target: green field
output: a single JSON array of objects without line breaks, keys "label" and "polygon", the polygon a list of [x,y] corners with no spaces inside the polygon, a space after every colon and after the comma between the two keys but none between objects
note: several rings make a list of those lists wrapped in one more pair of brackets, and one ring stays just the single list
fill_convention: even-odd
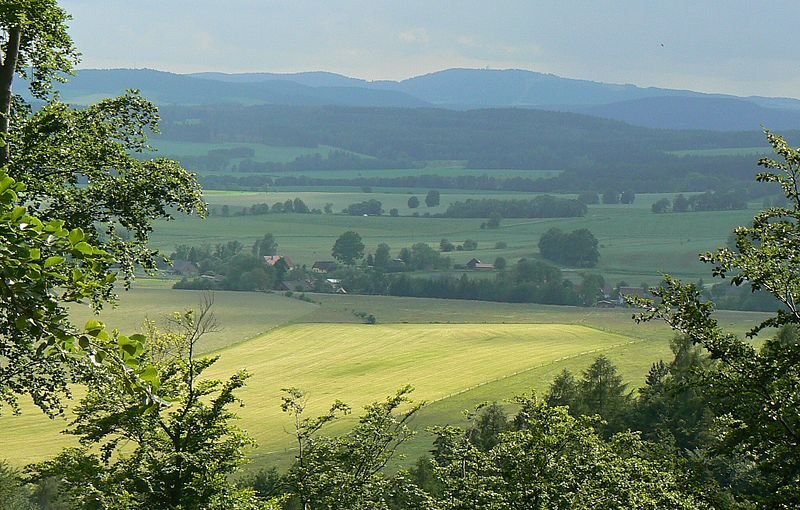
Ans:
[{"label": "green field", "polygon": [[[421,434],[403,450],[413,459],[430,448],[430,437],[422,431],[431,424],[462,423],[461,411],[485,400],[501,400],[532,389],[542,391],[556,373],[566,367],[578,374],[601,352],[608,354],[632,388],[640,385],[651,363],[669,355],[670,330],[662,324],[635,325],[628,309],[601,309],[464,301],[366,296],[311,295],[316,303],[308,303],[276,294],[216,292],[214,311],[225,334],[204,340],[202,350],[216,349],[222,357],[211,373],[219,378],[245,367],[254,375],[241,395],[247,405],[239,411],[242,426],[256,437],[261,445],[253,453],[257,465],[284,464],[292,458],[288,433],[291,423],[279,411],[280,388],[297,385],[308,392],[311,414],[318,412],[338,397],[357,409],[366,403],[384,397],[406,383],[416,386],[414,398],[429,401],[414,423]],[[27,405],[23,415],[0,417],[0,443],[5,456],[18,465],[46,458],[75,439],[58,433],[68,425],[65,419],[49,420]],[[156,320],[173,311],[197,306],[203,293],[169,289],[159,282],[142,281],[121,297],[121,308],[101,316],[109,325],[127,331],[137,328],[145,316]],[[741,334],[763,318],[763,314],[723,312],[718,315],[722,325]],[[352,311],[368,311],[378,316],[378,326],[360,325]],[[339,433],[352,423],[352,417],[331,430]],[[77,322],[88,317],[86,309],[75,312]]]},{"label": "green field", "polygon": [[[736,226],[748,224],[756,210],[661,214],[650,213],[649,205],[659,195],[646,195],[632,205],[603,205],[590,207],[587,217],[546,219],[504,219],[498,229],[479,229],[483,219],[418,218],[407,216],[356,217],[337,214],[331,215],[272,214],[257,216],[212,216],[204,221],[193,218],[180,218],[176,221],[159,223],[154,233],[154,245],[168,253],[178,244],[201,245],[237,240],[248,246],[266,233],[272,233],[278,242],[280,253],[290,256],[296,263],[310,265],[315,261],[330,259],[330,250],[336,238],[345,231],[354,230],[362,236],[368,251],[373,251],[379,243],[387,243],[395,254],[403,247],[422,241],[436,248],[443,237],[457,244],[471,238],[479,243],[476,251],[450,253],[453,263],[463,264],[473,257],[490,261],[501,255],[511,262],[523,257],[537,257],[539,237],[552,226],[567,231],[587,227],[599,240],[600,260],[594,271],[601,273],[611,285],[623,279],[632,285],[657,283],[665,272],[689,279],[709,278],[710,269],[698,261],[698,254],[725,244],[729,234]],[[407,194],[301,192],[293,193],[246,194],[234,192],[209,193],[209,203],[217,205],[227,203],[241,206],[260,201],[273,202],[300,197],[311,207],[323,208],[326,202],[334,203],[334,211],[354,202],[375,198],[384,203],[383,208],[398,207],[403,215],[408,215]],[[443,211],[447,203],[476,196],[459,193],[442,193],[442,206],[429,209],[423,206],[418,209],[421,213]],[[508,244],[506,249],[494,249],[499,240]],[[497,194],[499,198],[525,195]],[[579,272],[565,267],[568,272]]]},{"label": "green field", "polygon": [[703,149],[697,149],[670,151],[667,153],[679,156],[705,156],[709,157],[722,156],[767,156],[771,151],[762,146],[763,147],[743,147],[725,148]]},{"label": "green field", "polygon": [[154,138],[150,140],[152,146],[162,155],[178,159],[185,156],[206,156],[210,150],[225,149],[231,149],[245,147],[253,149],[255,153],[253,159],[260,162],[289,162],[300,156],[318,154],[326,155],[334,148],[325,146],[315,147],[270,146],[258,143],[214,143],[177,141]]}]

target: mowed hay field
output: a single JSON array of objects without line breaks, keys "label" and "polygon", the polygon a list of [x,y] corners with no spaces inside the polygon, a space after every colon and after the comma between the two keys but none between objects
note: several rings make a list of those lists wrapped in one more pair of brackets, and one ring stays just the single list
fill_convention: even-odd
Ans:
[{"label": "mowed hay field", "polygon": [[[353,406],[355,414],[330,428],[331,432],[344,432],[365,404],[385,397],[407,383],[415,386],[414,399],[439,402],[528,371],[630,344],[634,340],[628,337],[576,325],[530,324],[391,324],[379,325],[343,324],[299,324],[285,326],[220,351],[221,358],[208,372],[208,376],[224,378],[240,369],[248,370],[253,375],[239,395],[246,406],[235,410],[241,418],[238,424],[258,440],[259,446],[253,453],[259,465],[273,462],[284,463],[292,457],[291,419],[280,411],[281,388],[294,386],[308,392],[308,417],[323,413],[334,400],[339,399]],[[59,433],[67,424],[64,419],[48,420],[31,407],[21,416],[0,417],[0,441],[3,456],[17,466],[43,459],[69,444],[75,444],[74,439]],[[447,422],[460,419],[459,407],[453,416],[436,416],[433,421]],[[512,394],[497,395],[498,399],[509,398]]]},{"label": "mowed hay field", "polygon": [[[403,385],[410,384],[415,388],[412,398],[429,402],[444,401],[484,385],[496,383],[534,369],[555,365],[574,358],[603,352],[635,343],[633,338],[574,325],[548,324],[297,324],[283,327],[266,335],[226,349],[208,374],[220,377],[242,368],[253,374],[247,385],[239,394],[246,405],[239,412],[242,427],[249,431],[260,445],[254,453],[260,463],[285,460],[292,455],[290,431],[293,422],[280,409],[281,388],[294,387],[303,389],[308,394],[307,417],[323,414],[337,398],[353,406],[354,414],[331,427],[331,432],[342,432],[352,424],[363,406],[392,394]],[[437,415],[440,424],[460,419],[460,408],[451,416]],[[513,396],[513,392],[495,397],[499,399]],[[519,393],[530,387],[517,387]]]},{"label": "mowed hay field", "polygon": [[[416,387],[413,398],[428,402],[412,425],[421,433],[403,450],[411,461],[431,448],[431,439],[424,428],[439,424],[465,424],[461,411],[484,401],[501,400],[532,390],[543,391],[555,375],[565,367],[579,375],[601,352],[611,358],[632,390],[643,384],[644,377],[652,362],[670,358],[669,342],[672,332],[661,323],[638,325],[631,320],[631,309],[604,309],[375,296],[312,295],[313,304],[275,294],[240,292],[216,292],[214,309],[223,331],[202,344],[203,350],[214,349],[221,357],[208,374],[222,379],[243,368],[253,373],[241,394],[245,407],[233,409],[242,417],[238,424],[256,438],[260,446],[252,452],[253,467],[276,464],[285,466],[292,458],[291,420],[280,411],[281,388],[296,386],[308,392],[310,417],[318,415],[337,398],[353,406],[353,415],[329,430],[337,434],[346,431],[366,403],[382,399],[407,383]],[[51,456],[65,446],[76,444],[75,438],[59,433],[67,427],[69,416],[50,421],[29,404],[21,416],[0,416],[0,456],[19,466]],[[127,332],[138,328],[145,315],[154,321],[173,311],[198,307],[203,293],[165,288],[164,282],[139,281],[131,292],[121,294],[120,308],[100,315],[109,325]],[[719,312],[718,317],[722,326],[741,334],[764,318],[764,314],[741,312]],[[367,311],[378,316],[379,325],[358,325],[354,311]],[[80,319],[92,317],[83,309]]]}]

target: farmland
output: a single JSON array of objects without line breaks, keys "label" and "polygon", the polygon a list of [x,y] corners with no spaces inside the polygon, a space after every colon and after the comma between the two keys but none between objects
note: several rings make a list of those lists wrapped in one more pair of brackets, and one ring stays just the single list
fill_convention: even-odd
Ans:
[{"label": "farmland", "polygon": [[[246,407],[239,409],[240,425],[256,437],[260,445],[253,453],[256,467],[291,460],[290,421],[279,411],[280,388],[295,386],[309,392],[309,415],[315,415],[337,398],[351,404],[356,412],[367,402],[385,397],[404,384],[415,385],[414,399],[429,401],[413,424],[421,432],[429,425],[461,422],[461,411],[485,400],[501,400],[533,389],[541,392],[556,373],[567,368],[579,374],[600,352],[608,354],[632,388],[640,385],[651,363],[669,355],[670,330],[661,324],[636,325],[631,319],[631,311],[535,305],[367,296],[312,295],[313,304],[275,294],[216,292],[214,308],[222,331],[203,340],[199,348],[222,355],[209,374],[222,378],[243,367],[254,374],[241,394]],[[9,457],[19,465],[46,457],[75,440],[58,433],[68,425],[65,419],[48,420],[28,406],[22,416],[0,417],[0,439]],[[119,309],[103,312],[100,319],[127,332],[138,329],[144,316],[159,321],[168,312],[198,305],[201,294],[170,289],[161,283],[142,281],[131,292],[122,294]],[[719,314],[721,324],[741,333],[761,319],[763,314],[723,312]],[[423,432],[404,450],[410,460],[430,449],[430,437]],[[379,318],[378,326],[360,325],[352,311],[368,310]],[[330,431],[340,432],[353,422],[349,417]],[[75,310],[76,322],[90,317],[86,310]]]},{"label": "farmland", "polygon": [[[240,423],[260,444],[251,454],[255,466],[287,465],[293,457],[289,418],[280,412],[281,388],[296,386],[308,392],[308,416],[320,414],[337,398],[350,404],[355,412],[329,429],[339,434],[353,424],[361,406],[389,395],[407,383],[416,387],[413,398],[427,402],[412,425],[421,433],[400,452],[412,460],[430,450],[431,437],[424,429],[437,424],[465,424],[461,411],[484,401],[501,400],[532,390],[542,392],[554,376],[565,368],[579,374],[601,353],[608,355],[632,389],[641,385],[651,363],[670,356],[670,330],[661,324],[636,325],[629,310],[349,295],[311,294],[309,302],[274,293],[215,292],[214,310],[222,329],[203,337],[197,346],[199,352],[222,356],[208,375],[223,378],[244,367],[253,374],[241,396]],[[469,238],[478,242],[477,250],[449,253],[456,265],[475,257],[489,261],[501,256],[512,262],[522,258],[539,258],[538,239],[552,226],[567,231],[587,227],[599,240],[600,263],[590,271],[602,274],[610,286],[623,279],[632,285],[657,283],[665,271],[691,281],[708,276],[709,268],[697,261],[697,254],[726,243],[729,231],[753,217],[757,203],[746,210],[654,215],[649,208],[655,201],[675,194],[637,194],[633,204],[591,205],[585,218],[505,218],[496,229],[480,228],[484,219],[437,218],[451,203],[488,196],[504,199],[529,199],[534,193],[457,190],[441,190],[440,206],[409,209],[408,198],[416,195],[423,202],[427,189],[413,188],[297,187],[253,192],[209,190],[204,196],[213,214],[204,221],[184,216],[156,224],[151,245],[168,254],[177,245],[212,245],[237,240],[247,249],[267,232],[274,235],[281,253],[304,265],[330,258],[331,245],[342,232],[353,229],[363,237],[368,253],[384,242],[396,252],[421,241],[437,248],[442,238],[458,244]],[[139,331],[144,320],[161,320],[167,313],[197,307],[202,297],[199,292],[171,290],[172,279],[139,279],[131,292],[122,292],[118,307],[104,310],[99,318],[124,332]],[[17,466],[45,458],[75,440],[58,432],[67,426],[68,419],[46,420],[28,404],[22,416],[0,417],[0,443]],[[271,147],[258,144],[204,144],[158,141],[162,154],[203,157],[209,150],[246,146],[254,149],[256,160],[286,162],[300,156],[330,151],[334,148]],[[463,169],[461,162],[440,161],[420,169],[336,171],[337,177],[470,174],[483,175],[489,171]],[[334,214],[292,214],[239,215],[253,204],[283,202],[297,198],[320,210],[329,204]],[[351,203],[379,199],[384,210],[398,208],[399,216],[350,216],[338,213]],[[763,314],[720,312],[722,325],[742,333],[763,318]],[[558,171],[492,170],[492,175],[507,177],[552,177]],[[71,309],[77,325],[93,317],[84,306]],[[363,325],[356,313],[374,314],[378,325]],[[584,269],[561,267],[567,277],[577,281]],[[325,177],[320,170],[292,174]]]},{"label": "farmland", "polygon": [[[226,204],[233,210],[260,202],[275,203],[299,197],[311,208],[322,208],[330,202],[336,212],[352,203],[370,199],[381,200],[384,209],[399,208],[401,216],[360,217],[343,215],[273,214],[254,216],[211,216],[203,222],[190,217],[158,224],[154,236],[154,245],[168,253],[178,244],[203,245],[237,240],[248,246],[266,233],[272,233],[279,244],[279,251],[300,264],[310,265],[316,260],[329,259],[332,244],[343,231],[354,230],[362,236],[369,252],[380,243],[387,243],[394,252],[419,241],[437,247],[442,237],[458,244],[468,238],[478,241],[477,251],[450,254],[454,263],[462,264],[473,257],[491,261],[500,255],[510,261],[538,256],[538,239],[552,226],[567,231],[587,227],[599,240],[600,262],[593,271],[601,273],[610,284],[624,279],[634,286],[644,282],[655,284],[664,272],[695,280],[708,275],[708,268],[698,261],[697,254],[724,244],[732,229],[749,221],[756,209],[672,214],[653,214],[649,208],[658,197],[673,196],[656,194],[638,195],[632,205],[591,205],[587,217],[555,219],[504,219],[498,229],[480,229],[481,219],[428,218],[411,216],[407,204],[409,193],[375,191],[371,193],[352,191],[337,192],[323,191],[272,192],[268,193],[210,192],[207,199],[213,208]],[[443,212],[449,203],[478,197],[486,194],[443,192],[440,206],[432,208],[419,207],[419,214]],[[530,198],[532,194],[497,193],[496,198]],[[423,198],[426,190],[413,190],[414,195]],[[497,242],[506,242],[507,248],[495,249]]]}]

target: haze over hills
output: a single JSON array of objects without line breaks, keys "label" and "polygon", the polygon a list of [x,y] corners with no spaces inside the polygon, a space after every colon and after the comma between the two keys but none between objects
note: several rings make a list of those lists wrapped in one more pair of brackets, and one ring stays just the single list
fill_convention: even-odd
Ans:
[{"label": "haze over hills", "polygon": [[582,113],[651,128],[715,130],[719,131],[760,130],[762,125],[777,130],[800,129],[800,100],[788,98],[740,97],[683,90],[612,84],[564,78],[555,75],[523,70],[451,69],[398,81],[368,81],[327,72],[226,74],[213,72],[184,75],[146,69],[113,69],[109,70],[81,70],[61,91],[65,101],[81,104],[122,93],[126,88],[137,88],[158,104],[186,105],[235,104],[244,105],[341,106],[405,108],[430,107],[464,110],[483,108],[527,108]]}]

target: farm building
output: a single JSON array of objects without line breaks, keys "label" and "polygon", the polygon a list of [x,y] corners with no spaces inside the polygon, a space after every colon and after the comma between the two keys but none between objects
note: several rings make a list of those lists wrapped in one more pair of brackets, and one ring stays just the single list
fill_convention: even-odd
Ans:
[{"label": "farm building", "polygon": [[311,271],[317,273],[327,273],[336,270],[338,266],[335,261],[316,261],[312,266]]},{"label": "farm building", "polygon": [[274,266],[276,264],[282,259],[286,265],[287,269],[293,269],[294,265],[291,259],[288,257],[280,255],[268,255],[263,257],[266,264],[270,266]]},{"label": "farm building", "polygon": [[482,263],[478,258],[473,258],[466,263],[466,267],[473,270],[493,270],[495,265],[488,263]]}]

